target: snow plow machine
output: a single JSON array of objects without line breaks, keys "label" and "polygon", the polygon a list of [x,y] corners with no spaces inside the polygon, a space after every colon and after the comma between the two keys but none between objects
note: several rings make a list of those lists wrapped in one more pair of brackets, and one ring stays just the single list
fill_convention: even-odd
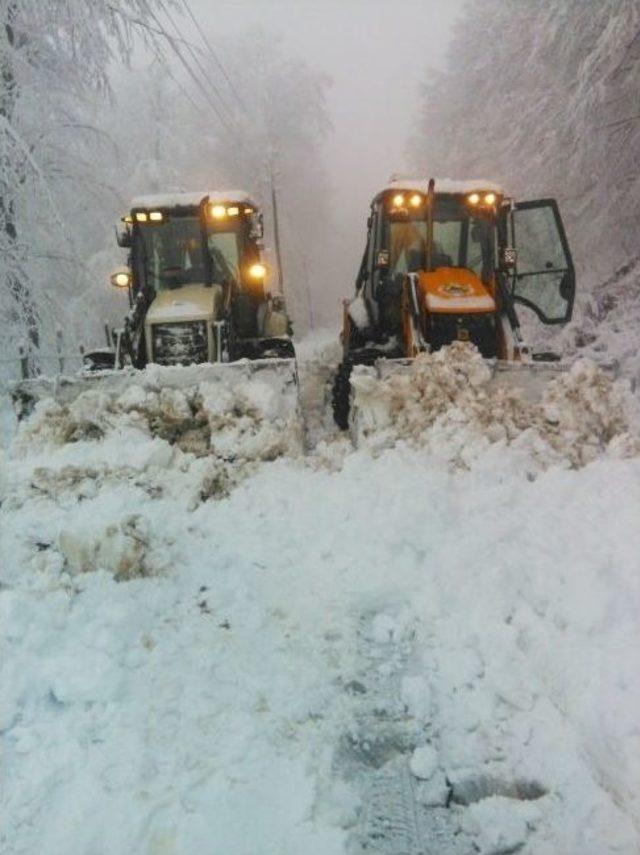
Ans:
[{"label": "snow plow machine", "polygon": [[515,306],[525,306],[542,325],[562,325],[571,319],[575,292],[575,270],[556,200],[548,199],[520,202],[506,196],[500,185],[485,180],[457,181],[396,176],[374,197],[367,225],[367,243],[357,277],[355,297],[344,301],[341,362],[334,377],[332,395],[335,424],[357,436],[362,425],[374,418],[375,382],[409,371],[418,354],[434,352],[455,342],[469,342],[477,348],[491,371],[491,383],[517,388],[529,400],[539,399],[549,380],[567,368],[553,352],[534,352],[524,336]]},{"label": "snow plow machine", "polygon": [[92,390],[115,397],[132,385],[152,390],[186,390],[206,382],[210,398],[215,384],[226,390],[249,384],[254,398],[271,403],[274,419],[298,420],[296,360],[283,294],[270,294],[265,285],[267,270],[262,258],[263,218],[252,199],[241,190],[143,196],[135,199],[117,231],[117,245],[128,250],[128,263],[110,276],[111,285],[127,294],[129,307],[122,329],[107,330],[108,347],[85,352],[83,370],[74,376],[24,380],[13,387],[12,394],[18,418],[28,415],[40,399],[50,399],[67,406],[83,393]]}]

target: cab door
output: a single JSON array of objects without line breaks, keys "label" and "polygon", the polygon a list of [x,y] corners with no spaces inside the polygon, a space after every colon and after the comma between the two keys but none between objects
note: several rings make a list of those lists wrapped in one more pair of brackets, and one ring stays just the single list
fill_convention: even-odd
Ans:
[{"label": "cab door", "polygon": [[512,209],[510,218],[511,244],[517,250],[516,265],[512,272],[511,292],[513,300],[531,309],[544,324],[563,324],[571,319],[575,294],[575,269],[557,203],[554,199],[541,199],[517,203]]}]

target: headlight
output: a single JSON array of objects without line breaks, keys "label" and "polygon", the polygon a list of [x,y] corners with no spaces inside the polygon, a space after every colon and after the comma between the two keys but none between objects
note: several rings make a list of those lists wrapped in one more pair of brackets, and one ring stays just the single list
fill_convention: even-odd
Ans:
[{"label": "headlight", "polygon": [[110,282],[113,287],[120,288],[128,288],[131,283],[131,273],[126,270],[120,270],[111,274],[110,278]]},{"label": "headlight", "polygon": [[264,279],[267,271],[265,266],[260,263],[255,263],[249,268],[248,273],[251,278],[257,281],[258,280]]}]

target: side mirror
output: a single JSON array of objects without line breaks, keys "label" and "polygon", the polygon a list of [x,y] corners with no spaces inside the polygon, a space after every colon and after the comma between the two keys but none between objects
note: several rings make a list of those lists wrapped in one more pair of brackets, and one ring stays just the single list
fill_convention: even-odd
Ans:
[{"label": "side mirror", "polygon": [[110,276],[110,284],[114,287],[120,289],[130,288],[132,281],[132,277],[130,269],[127,267],[122,267],[113,272]]},{"label": "side mirror", "polygon": [[116,225],[116,240],[119,247],[124,248],[130,248],[132,245],[132,235],[130,227],[127,224],[124,228],[120,228]]},{"label": "side mirror", "polygon": [[264,236],[264,226],[262,213],[258,212],[251,215],[251,222],[249,235],[251,239],[261,240]]},{"label": "side mirror", "polygon": [[502,264],[504,268],[511,269],[515,269],[517,262],[517,250],[513,247],[505,247],[502,252]]},{"label": "side mirror", "polygon": [[562,299],[567,302],[572,301],[575,293],[575,281],[571,275],[567,272],[565,272],[560,283],[559,292]]}]

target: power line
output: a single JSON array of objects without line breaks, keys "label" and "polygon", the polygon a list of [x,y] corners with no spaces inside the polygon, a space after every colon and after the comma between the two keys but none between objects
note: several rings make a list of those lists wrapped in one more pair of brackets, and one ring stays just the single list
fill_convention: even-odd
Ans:
[{"label": "power line", "polygon": [[178,25],[163,0],[159,0],[159,4],[168,20],[179,38],[185,42],[188,51],[204,78],[207,84],[216,95],[223,109],[228,112],[231,120],[233,121],[233,112],[222,93],[217,86],[214,80],[210,75],[209,71],[199,58],[193,46],[185,39]]},{"label": "power line", "polygon": [[223,64],[218,57],[212,45],[195,16],[189,4],[188,0],[182,0],[182,4],[198,32],[205,47],[216,63],[228,85],[234,97],[238,104],[245,113],[249,116],[249,112],[246,105],[236,89]]},{"label": "power line", "polygon": [[234,130],[228,125],[227,120],[221,113],[219,107],[209,91],[202,83],[188,62],[184,57],[174,37],[166,31],[161,22],[153,10],[150,10],[150,14],[162,31],[162,33],[181,64],[208,102],[219,120],[223,126],[231,136],[235,135]]}]

